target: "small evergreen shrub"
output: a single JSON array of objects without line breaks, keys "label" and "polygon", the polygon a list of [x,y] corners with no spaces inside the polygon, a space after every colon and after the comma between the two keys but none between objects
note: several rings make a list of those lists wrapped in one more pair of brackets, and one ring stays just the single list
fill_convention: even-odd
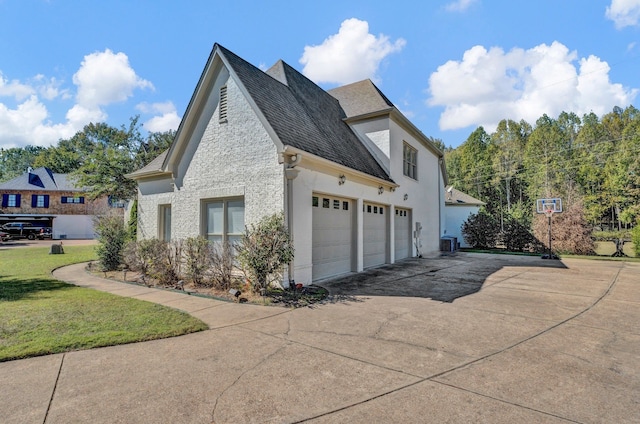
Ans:
[{"label": "small evergreen shrub", "polygon": [[467,220],[463,223],[461,231],[466,242],[474,248],[494,248],[498,239],[500,231],[500,225],[493,217],[481,209],[477,214],[471,214]]},{"label": "small evergreen shrub", "polygon": [[500,239],[502,243],[508,251],[516,251],[521,252],[526,250],[529,251],[540,251],[542,247],[536,238],[534,237],[529,228],[514,218],[508,217],[503,224],[503,230],[500,234]]},{"label": "small evergreen shrub", "polygon": [[103,271],[110,271],[117,270],[121,264],[123,251],[127,238],[127,231],[125,227],[123,218],[115,214],[111,214],[99,216],[95,219],[95,227],[98,243],[96,249],[96,253],[99,259]]}]

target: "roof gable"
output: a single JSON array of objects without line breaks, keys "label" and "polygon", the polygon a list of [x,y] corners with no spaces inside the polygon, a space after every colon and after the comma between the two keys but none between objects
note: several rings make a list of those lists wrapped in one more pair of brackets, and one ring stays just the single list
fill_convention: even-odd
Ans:
[{"label": "roof gable", "polygon": [[327,92],[337,99],[348,117],[354,117],[379,112],[388,111],[394,107],[393,103],[379,90],[371,80],[368,79],[332,89]]},{"label": "roof gable", "polygon": [[390,177],[344,120],[346,114],[336,99],[283,61],[279,61],[268,71],[264,72],[227,49],[216,43],[210,56],[177,132],[176,139],[164,157],[129,175],[133,178],[171,173],[176,171],[175,166],[185,152],[186,145],[190,138],[189,122],[196,122],[198,116],[202,111],[201,102],[206,102],[211,93],[203,93],[210,88],[214,72],[219,72],[217,63],[222,63],[244,92],[279,147],[289,146],[341,165],[384,180],[392,182]]}]

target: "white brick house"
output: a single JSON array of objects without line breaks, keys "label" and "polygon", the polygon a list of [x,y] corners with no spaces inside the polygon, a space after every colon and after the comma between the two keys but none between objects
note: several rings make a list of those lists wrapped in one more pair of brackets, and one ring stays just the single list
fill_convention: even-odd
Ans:
[{"label": "white brick house", "polygon": [[144,168],[129,175],[138,182],[139,238],[177,239],[201,235],[213,240],[237,240],[247,225],[275,212],[284,212],[295,245],[295,258],[286,278],[304,284],[421,254],[428,255],[438,252],[440,235],[444,229],[444,187],[446,180],[442,153],[368,80],[326,92],[281,60],[265,73],[216,43],[170,148]]}]

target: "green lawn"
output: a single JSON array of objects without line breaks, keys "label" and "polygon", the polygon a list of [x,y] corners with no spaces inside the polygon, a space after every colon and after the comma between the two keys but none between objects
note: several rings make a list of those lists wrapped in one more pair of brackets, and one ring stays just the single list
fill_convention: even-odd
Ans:
[{"label": "green lawn", "polygon": [[94,246],[65,246],[65,255],[49,255],[49,248],[19,248],[0,250],[0,361],[4,361],[41,355],[170,337],[207,329],[206,324],[185,313],[156,304],[117,296],[63,283],[53,278],[50,272],[57,267],[95,259]]}]

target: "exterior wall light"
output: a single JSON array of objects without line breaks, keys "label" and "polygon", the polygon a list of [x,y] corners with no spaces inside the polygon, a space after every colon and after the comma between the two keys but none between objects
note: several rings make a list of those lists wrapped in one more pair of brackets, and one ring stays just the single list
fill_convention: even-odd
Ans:
[{"label": "exterior wall light", "polygon": [[408,200],[408,194],[405,193],[404,195],[404,199],[405,201]]},{"label": "exterior wall light", "polygon": [[344,184],[346,180],[346,176],[343,174],[342,173],[339,177],[339,181],[338,183],[339,185],[343,185]]},{"label": "exterior wall light", "polygon": [[379,186],[378,190],[378,194],[381,195],[384,191],[384,190],[383,186]]}]

